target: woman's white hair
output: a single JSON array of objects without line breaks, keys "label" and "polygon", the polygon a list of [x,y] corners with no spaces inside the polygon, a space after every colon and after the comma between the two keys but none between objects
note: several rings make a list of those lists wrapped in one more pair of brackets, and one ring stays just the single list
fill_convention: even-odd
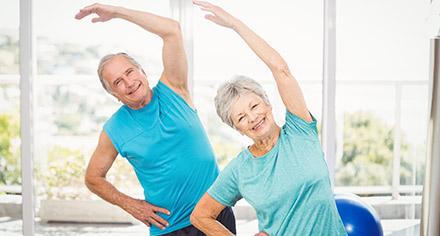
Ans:
[{"label": "woman's white hair", "polygon": [[100,81],[104,89],[111,94],[112,92],[106,81],[104,80],[103,75],[103,71],[105,64],[111,60],[113,58],[117,56],[121,56],[125,58],[133,65],[137,68],[143,71],[142,67],[141,66],[134,58],[123,52],[119,52],[119,53],[105,55],[105,56],[101,58],[99,65],[97,70]]},{"label": "woman's white hair", "polygon": [[222,119],[223,122],[234,128],[234,125],[231,116],[231,108],[233,103],[241,96],[245,94],[250,92],[255,94],[261,98],[267,105],[271,105],[270,104],[269,100],[264,90],[261,85],[254,80],[248,77],[244,76],[234,76],[231,80],[227,81],[218,88],[216,97],[215,98],[215,105],[218,116]]}]

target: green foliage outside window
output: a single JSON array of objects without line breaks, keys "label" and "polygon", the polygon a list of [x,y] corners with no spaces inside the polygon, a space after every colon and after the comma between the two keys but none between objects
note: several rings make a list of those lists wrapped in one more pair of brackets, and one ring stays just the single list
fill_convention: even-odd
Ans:
[{"label": "green foliage outside window", "polygon": [[[393,144],[393,129],[371,113],[363,112],[357,112],[345,115],[344,126],[344,136],[343,155],[340,164],[336,170],[335,176],[337,185],[344,186],[390,185],[392,176]],[[36,169],[38,190],[46,199],[67,199],[90,198],[91,194],[84,185],[84,177],[87,160],[81,150],[57,146],[53,146],[48,153],[48,160],[44,163],[36,163]],[[0,119],[0,185],[20,185],[21,181],[19,147],[19,118],[9,114],[1,114]],[[423,184],[424,166],[413,161],[425,156],[425,152],[417,153],[417,157],[411,152],[411,148],[407,142],[404,135],[402,135],[401,146],[401,171],[400,176],[401,184],[412,184],[415,177],[415,184]],[[140,187],[132,169],[126,161],[118,157],[114,165],[107,176],[109,180],[117,186],[123,187],[132,186]],[[229,161],[227,157],[234,156],[239,152],[239,148],[214,140],[213,144],[220,166]],[[418,150],[424,150],[422,146]]]},{"label": "green foliage outside window", "polygon": [[[342,186],[369,186],[378,185],[387,186],[391,185],[392,179],[393,151],[394,147],[393,138],[393,128],[386,124],[372,113],[368,112],[357,112],[353,113],[346,113],[344,117],[343,146],[343,151],[341,163],[336,170],[335,176],[337,185]],[[413,174],[413,162],[414,158],[420,159],[420,156],[416,157],[411,154],[410,149],[414,147],[409,146],[404,135],[402,135],[401,140],[400,152],[401,156],[401,172],[400,174],[401,184],[412,184],[411,177]],[[423,173],[423,166],[416,166],[417,184],[421,184]]]},{"label": "green foliage outside window", "polygon": [[[367,112],[358,112],[352,114],[346,113],[344,117],[344,128],[343,135],[344,139],[342,160],[342,164],[335,174],[336,182],[340,185],[390,185],[392,176],[393,144],[393,130],[372,114]],[[402,154],[406,152],[406,148],[401,149]]]},{"label": "green foliage outside window", "polygon": [[1,114],[0,117],[0,185],[20,185],[21,183],[20,161],[19,150],[19,118],[9,114]]},{"label": "green foliage outside window", "polygon": [[[70,200],[79,199],[90,199],[92,195],[90,191],[85,187],[84,180],[87,162],[85,157],[81,150],[77,149],[60,146],[53,146],[48,153],[48,159],[45,165],[41,163],[37,170],[37,181],[39,196],[45,199]],[[140,188],[140,187],[132,169],[126,161],[119,157],[118,157],[114,163],[106,177],[108,181],[112,183],[118,188],[124,190],[128,188]]]},{"label": "green foliage outside window", "polygon": [[59,146],[54,146],[49,150],[46,168],[42,165],[37,168],[37,184],[40,196],[41,196],[45,199],[76,199],[85,194],[83,184],[84,186],[85,161],[84,157],[80,150],[67,148]]}]

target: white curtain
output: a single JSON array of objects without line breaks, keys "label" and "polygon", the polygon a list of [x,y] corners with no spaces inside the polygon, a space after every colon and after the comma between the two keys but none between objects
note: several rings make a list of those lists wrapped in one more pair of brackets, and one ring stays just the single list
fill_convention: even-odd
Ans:
[{"label": "white curtain", "polygon": [[430,83],[430,100],[430,105],[427,146],[426,172],[423,193],[422,215],[420,231],[421,236],[440,236],[440,36],[431,40]]}]

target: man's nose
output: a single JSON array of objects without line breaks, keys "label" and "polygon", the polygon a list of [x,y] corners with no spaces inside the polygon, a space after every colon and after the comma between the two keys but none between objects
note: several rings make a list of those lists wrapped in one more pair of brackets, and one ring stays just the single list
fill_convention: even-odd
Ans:
[{"label": "man's nose", "polygon": [[135,84],[135,80],[131,79],[130,77],[126,76],[125,79],[126,83],[129,88],[134,86]]}]

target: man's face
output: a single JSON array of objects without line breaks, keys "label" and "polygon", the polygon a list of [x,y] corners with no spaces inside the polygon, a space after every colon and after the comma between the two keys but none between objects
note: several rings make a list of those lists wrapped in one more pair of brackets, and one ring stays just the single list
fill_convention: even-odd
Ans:
[{"label": "man's face", "polygon": [[146,76],[141,69],[132,64],[128,59],[122,56],[116,56],[109,60],[104,66],[102,74],[103,78],[107,84],[111,91],[111,93],[123,103],[134,109],[140,109],[146,105],[151,97],[149,93],[151,92],[148,86],[148,82]]}]

